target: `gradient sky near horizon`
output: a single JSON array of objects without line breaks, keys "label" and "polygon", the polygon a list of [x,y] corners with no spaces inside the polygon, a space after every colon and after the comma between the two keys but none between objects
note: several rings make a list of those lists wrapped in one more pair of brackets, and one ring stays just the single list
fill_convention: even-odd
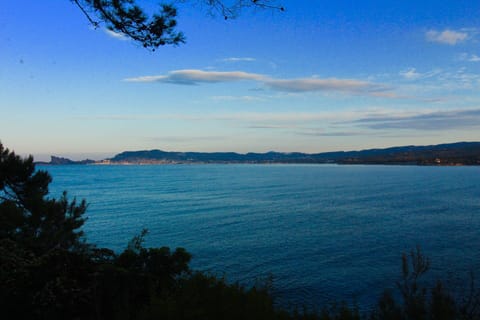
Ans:
[{"label": "gradient sky near horizon", "polygon": [[[69,0],[38,1],[17,0],[1,2],[0,14],[0,142],[21,154],[32,154],[42,161],[51,154],[79,159],[87,157],[99,159],[127,150],[160,149],[170,151],[226,151],[247,152],[286,151],[317,152],[480,140],[480,1],[469,0],[375,1],[306,1],[278,0],[287,8],[285,12],[270,10],[244,10],[237,19],[224,21],[221,17],[210,17],[204,7],[187,3],[179,4],[179,29],[185,33],[188,43],[175,47],[163,47],[154,52],[147,51],[134,42],[100,28],[94,30],[80,10]],[[150,7],[154,1],[139,1]]]}]

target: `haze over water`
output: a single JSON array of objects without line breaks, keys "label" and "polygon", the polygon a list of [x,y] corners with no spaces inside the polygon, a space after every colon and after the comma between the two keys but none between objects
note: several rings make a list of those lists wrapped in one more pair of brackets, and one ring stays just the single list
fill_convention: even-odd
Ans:
[{"label": "haze over water", "polygon": [[384,288],[393,287],[401,272],[401,254],[419,244],[432,262],[431,278],[440,277],[453,287],[467,277],[470,270],[480,270],[480,167],[360,166],[314,165],[172,165],[167,166],[54,166],[40,167],[49,171],[54,179],[50,193],[56,197],[65,189],[71,197],[86,198],[89,204],[85,229],[88,239],[99,246],[122,250],[131,238],[146,227],[150,232],[146,239],[146,246],[184,247],[193,254],[192,267],[225,275],[229,280],[247,284],[272,275],[275,295],[281,304],[316,306],[335,300],[356,301],[362,309],[372,304]]}]

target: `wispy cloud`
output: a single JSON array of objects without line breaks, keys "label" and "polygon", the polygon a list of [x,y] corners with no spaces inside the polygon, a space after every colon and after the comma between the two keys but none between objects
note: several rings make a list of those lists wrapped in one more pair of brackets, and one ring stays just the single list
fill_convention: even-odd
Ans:
[{"label": "wispy cloud", "polygon": [[179,142],[191,142],[206,141],[219,140],[223,140],[226,138],[223,136],[173,136],[169,135],[171,136],[166,136],[150,137],[146,138],[146,140],[156,142],[166,143]]},{"label": "wispy cloud", "polygon": [[372,91],[368,93],[370,94],[369,95],[374,97],[392,99],[414,99],[417,97],[406,95],[400,95],[394,92],[388,91]]},{"label": "wispy cloud", "polygon": [[405,129],[424,130],[428,131],[435,130],[448,130],[477,127],[480,127],[480,109],[473,109],[469,110],[437,111],[411,115],[373,116],[363,118],[353,121],[354,124],[371,129]]},{"label": "wispy cloud", "polygon": [[204,83],[235,82],[236,81],[247,80],[259,82],[271,90],[294,93],[306,92],[334,91],[355,94],[364,94],[389,98],[400,98],[392,93],[389,87],[385,85],[356,79],[316,78],[276,79],[259,74],[240,71],[225,72],[219,71],[208,71],[193,69],[186,70],[178,70],[169,72],[167,75],[143,76],[125,79],[125,81],[132,82],[157,82],[174,84],[189,85]]},{"label": "wispy cloud", "polygon": [[[242,112],[230,113],[176,114],[114,114],[75,116],[74,119],[81,120],[120,121],[142,121],[146,120],[177,121],[216,121],[239,122],[258,125],[268,124],[279,125],[294,125],[300,123],[304,123],[320,121],[333,121],[337,120],[352,121],[359,118],[365,114],[365,110],[359,110],[355,111],[350,111],[332,112],[328,111],[320,112]],[[373,113],[378,114],[378,112]]]},{"label": "wispy cloud", "polygon": [[422,77],[422,74],[417,72],[416,69],[417,68],[409,68],[409,69],[401,71],[399,74],[403,77],[408,80],[414,80],[418,79]]},{"label": "wispy cloud", "polygon": [[390,129],[441,130],[480,127],[480,108],[472,109],[461,109],[438,111],[432,109],[400,110],[389,108],[361,108],[351,110],[307,112],[253,112],[190,114],[123,114],[78,116],[73,118],[80,120],[121,121],[148,121],[157,120],[161,121],[216,122],[225,122],[229,125],[235,123],[248,128],[265,129],[275,129],[296,128],[311,134],[320,134],[325,132],[311,128],[320,125],[331,126],[335,132],[352,132],[352,130],[343,130],[342,128],[351,126],[372,129]]},{"label": "wispy cloud", "polygon": [[327,132],[323,130],[304,130],[306,131],[302,131],[296,132],[296,134],[305,136],[326,137],[344,137],[355,136],[364,135],[365,133],[354,131],[329,131]]},{"label": "wispy cloud", "polygon": [[463,53],[459,56],[459,58],[461,61],[476,62],[480,62],[480,56],[479,56],[475,54],[471,54]]},{"label": "wispy cloud", "polygon": [[480,56],[478,56],[474,54],[468,59],[468,61],[473,62],[480,62]]},{"label": "wispy cloud", "polygon": [[429,71],[421,72],[416,69],[417,68],[411,67],[400,71],[399,74],[402,78],[409,81],[413,81],[423,79],[433,78],[443,76],[441,75],[446,73],[440,69],[434,69]]},{"label": "wispy cloud", "polygon": [[[394,93],[399,95],[400,97],[414,101],[431,102],[435,103],[456,100],[466,106],[465,102],[469,99],[474,99],[478,96],[477,94],[480,83],[480,74],[476,73],[472,66],[460,67],[456,64],[447,69],[436,69],[420,71],[415,68],[404,69],[399,72],[397,77],[393,76],[387,77],[382,81],[390,81],[396,84]],[[462,58],[458,55],[456,59]],[[387,91],[388,94],[393,91]],[[462,107],[458,104],[457,107]]]},{"label": "wispy cloud", "polygon": [[442,44],[451,45],[455,45],[468,39],[469,35],[466,31],[461,30],[457,31],[449,29],[442,30],[444,31],[430,30],[425,33],[426,41],[434,42]]},{"label": "wispy cloud", "polygon": [[226,58],[222,59],[222,61],[227,62],[251,62],[256,61],[256,59],[251,57],[228,57],[230,58]]},{"label": "wispy cloud", "polygon": [[303,78],[299,79],[269,79],[263,82],[266,86],[274,90],[290,92],[303,92],[326,91],[335,91],[352,92],[356,93],[361,92],[367,92],[384,91],[388,88],[386,86],[359,80],[351,79],[341,79],[331,78],[327,79],[309,78]]},{"label": "wispy cloud", "polygon": [[124,41],[128,41],[130,39],[127,36],[122,33],[116,32],[112,30],[106,29],[104,29],[105,33],[111,37],[115,38],[116,39]]},{"label": "wispy cloud", "polygon": [[359,111],[345,111],[333,112],[329,111],[319,112],[245,112],[215,115],[209,119],[224,121],[228,121],[254,123],[263,127],[272,125],[276,126],[283,125],[293,126],[304,123],[319,122],[329,122],[342,120],[345,121],[352,121],[359,118],[365,111],[357,110]]},{"label": "wispy cloud", "polygon": [[207,71],[192,69],[188,69],[184,70],[178,70],[170,72],[168,75],[148,76],[144,76],[124,79],[125,81],[132,82],[159,82],[186,85],[192,85],[202,83],[208,83],[229,82],[245,80],[260,80],[264,79],[264,76],[259,74],[251,73],[240,71],[225,72],[215,71]]}]

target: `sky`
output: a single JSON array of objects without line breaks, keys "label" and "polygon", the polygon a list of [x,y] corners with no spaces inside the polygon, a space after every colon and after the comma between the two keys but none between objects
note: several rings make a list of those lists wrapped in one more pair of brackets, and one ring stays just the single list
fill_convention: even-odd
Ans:
[{"label": "sky", "polygon": [[[341,150],[355,150],[405,145],[421,145],[480,140],[480,1],[467,0],[403,1],[394,0],[278,1],[286,11],[244,9],[235,20],[212,16],[198,0],[178,3],[178,29],[186,34],[186,44],[162,47],[153,53],[119,34],[108,32],[104,26],[94,29],[79,9],[69,0],[17,0],[1,2],[0,11],[0,142],[22,155],[31,154],[38,160],[48,160],[50,155],[65,156],[75,159],[102,159],[127,150],[159,149],[168,151],[303,152],[312,153]],[[156,1],[140,0],[140,4],[150,9]]]}]

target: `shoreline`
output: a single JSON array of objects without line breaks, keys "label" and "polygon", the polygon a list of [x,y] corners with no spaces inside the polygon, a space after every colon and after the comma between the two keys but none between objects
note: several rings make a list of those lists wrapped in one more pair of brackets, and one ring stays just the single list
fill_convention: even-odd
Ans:
[{"label": "shoreline", "polygon": [[101,162],[87,163],[57,163],[35,162],[36,165],[47,166],[144,166],[148,165],[155,166],[191,165],[335,165],[342,166],[355,165],[372,166],[376,165],[385,166],[400,166],[445,167],[473,167],[480,166],[480,163],[476,164],[454,163],[436,163],[388,162],[354,162],[350,163],[342,162],[188,162],[180,161],[176,162],[172,161],[163,161],[117,162],[107,162],[99,161]]}]

